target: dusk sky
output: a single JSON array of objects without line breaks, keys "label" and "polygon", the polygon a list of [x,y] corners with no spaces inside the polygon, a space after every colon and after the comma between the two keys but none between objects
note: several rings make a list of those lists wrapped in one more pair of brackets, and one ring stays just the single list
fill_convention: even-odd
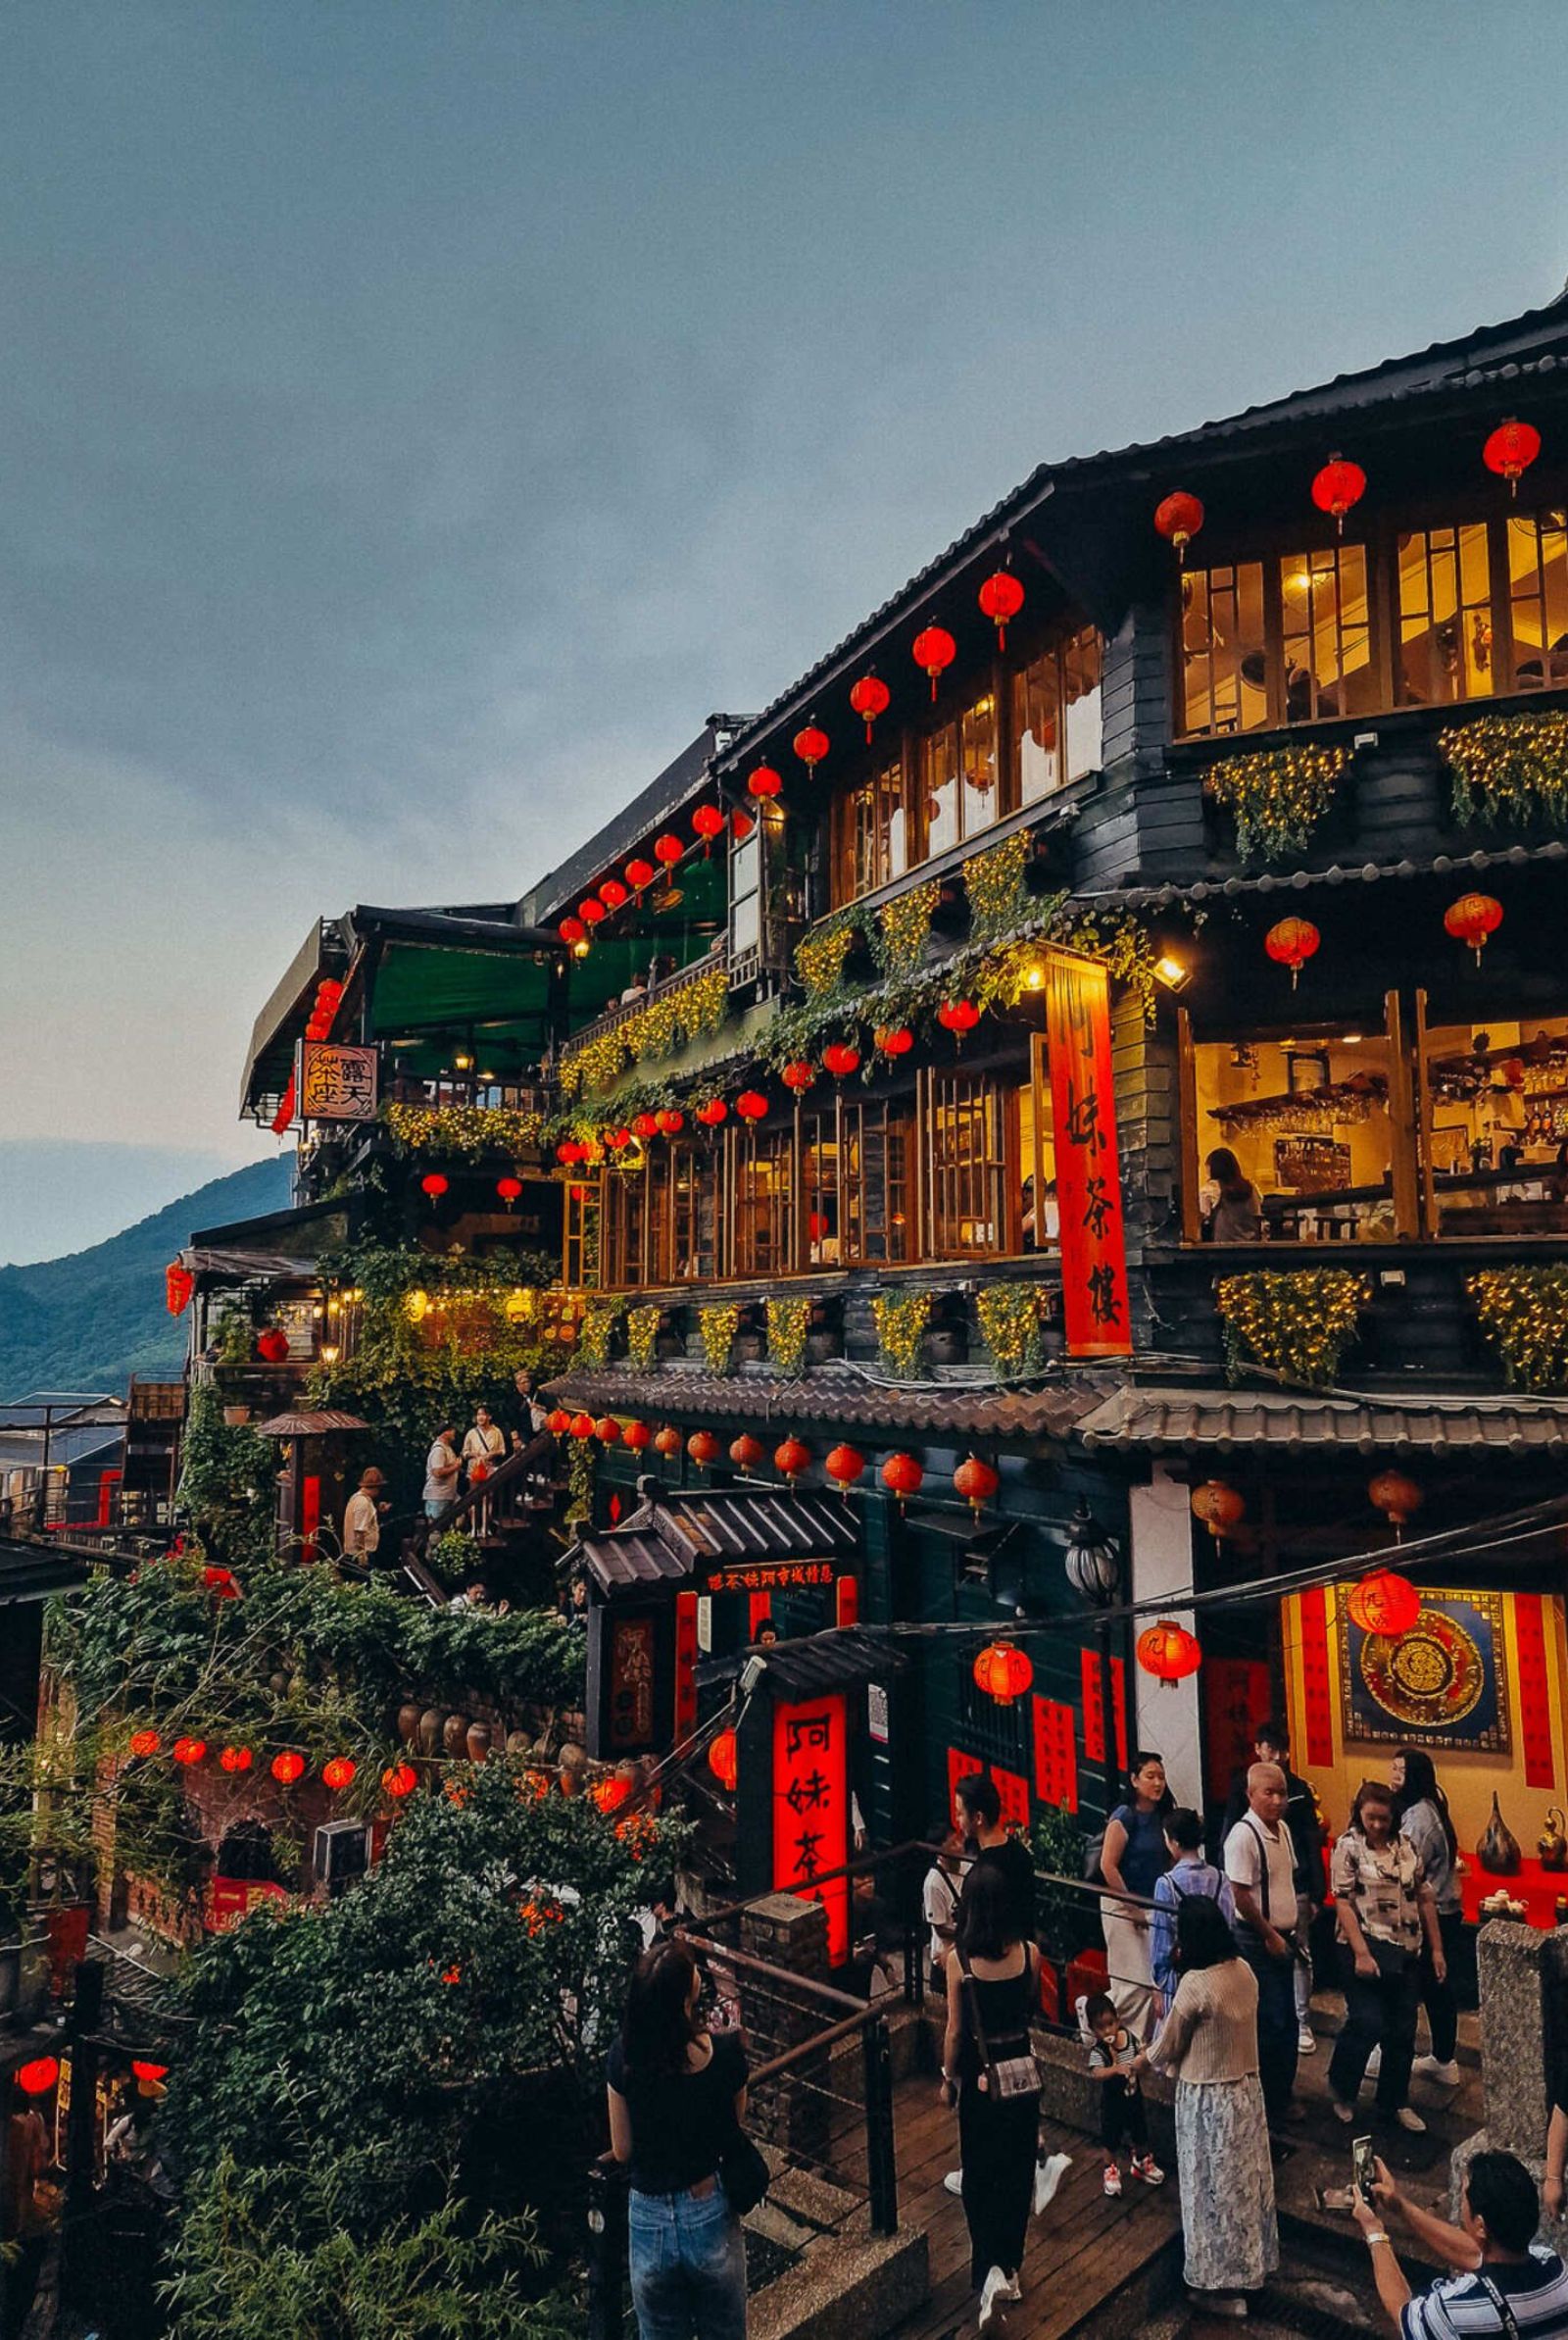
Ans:
[{"label": "dusk sky", "polygon": [[[0,924],[0,1142],[118,1140],[220,1168],[275,1146],[233,1119],[248,1026],[316,915],[354,903],[514,896],[690,739],[709,710],[759,707],[1040,460],[1159,434],[1549,300],[1568,274],[1562,0],[1490,8],[1445,0],[923,4],[338,0],[19,1],[0,28],[0,541],[4,918]],[[65,1211],[0,1222],[0,1261],[86,1240],[136,1215],[110,1187]]]}]

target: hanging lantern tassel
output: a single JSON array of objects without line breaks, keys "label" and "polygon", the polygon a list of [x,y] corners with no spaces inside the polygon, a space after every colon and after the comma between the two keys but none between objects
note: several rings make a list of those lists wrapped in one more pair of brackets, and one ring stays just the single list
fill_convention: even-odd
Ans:
[{"label": "hanging lantern tassel", "polygon": [[982,613],[993,621],[997,629],[999,652],[1005,652],[1005,627],[1017,615],[1023,605],[1025,597],[1022,585],[1009,570],[1004,569],[995,573],[984,581],[979,590],[978,601]]},{"label": "hanging lantern tassel", "polygon": [[1311,488],[1312,499],[1317,508],[1335,518],[1338,534],[1343,537],[1345,516],[1363,496],[1367,485],[1366,474],[1360,466],[1335,452],[1314,476]]},{"label": "hanging lantern tassel", "polygon": [[1179,565],[1184,567],[1186,546],[1202,528],[1205,511],[1200,500],[1187,491],[1177,490],[1166,496],[1155,509],[1154,523],[1156,531],[1167,539],[1177,552]]}]

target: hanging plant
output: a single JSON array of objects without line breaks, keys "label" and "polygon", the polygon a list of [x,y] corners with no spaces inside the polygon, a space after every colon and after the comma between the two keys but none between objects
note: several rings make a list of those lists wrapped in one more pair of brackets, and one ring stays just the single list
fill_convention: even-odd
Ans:
[{"label": "hanging plant", "polygon": [[477,1160],[489,1151],[517,1156],[538,1145],[543,1127],[542,1116],[515,1108],[467,1106],[433,1107],[389,1103],[381,1108],[381,1117],[397,1150],[402,1155],[434,1150],[445,1157]]},{"label": "hanging plant", "polygon": [[792,1377],[799,1374],[804,1365],[810,1310],[809,1299],[796,1297],[773,1297],[767,1301],[767,1348],[769,1360],[785,1374]]},{"label": "hanging plant", "polygon": [[1453,818],[1462,825],[1481,821],[1524,823],[1543,821],[1556,829],[1568,828],[1568,713],[1544,712],[1488,716],[1444,729],[1439,735],[1439,747],[1451,771]]},{"label": "hanging plant", "polygon": [[1278,862],[1302,849],[1331,803],[1348,759],[1346,748],[1291,744],[1227,758],[1211,767],[1204,781],[1207,791],[1232,817],[1236,825],[1236,847],[1240,860]]},{"label": "hanging plant", "polygon": [[596,1446],[592,1439],[570,1440],[566,1461],[567,1496],[564,1524],[572,1525],[588,1522],[592,1519]]},{"label": "hanging plant", "polygon": [[578,1045],[563,1051],[557,1067],[558,1084],[563,1098],[569,1100],[606,1089],[613,1082],[627,1062],[627,1023],[617,1023]]},{"label": "hanging plant", "polygon": [[854,912],[839,912],[821,922],[797,945],[794,956],[795,972],[809,997],[816,1001],[835,991],[840,984],[858,923]]},{"label": "hanging plant", "polygon": [[994,1363],[1004,1377],[1016,1377],[1038,1370],[1043,1360],[1043,1305],[1046,1295],[1043,1287],[1033,1284],[990,1283],[981,1288],[976,1302],[979,1326]]},{"label": "hanging plant", "polygon": [[1568,1389],[1568,1266],[1542,1265],[1486,1270],[1467,1279],[1466,1288],[1484,1332],[1500,1355],[1508,1386],[1543,1391]]},{"label": "hanging plant", "polygon": [[1104,964],[1113,982],[1121,984],[1136,997],[1146,1023],[1154,1021],[1157,988],[1154,971],[1158,954],[1149,932],[1132,910],[1099,911],[1074,911],[1063,897],[1064,907],[1053,921],[1050,938]]},{"label": "hanging plant", "polygon": [[1348,1269],[1310,1269],[1282,1271],[1251,1271],[1217,1279],[1216,1305],[1224,1325],[1228,1378],[1238,1381],[1249,1359],[1291,1381],[1321,1388],[1333,1383],[1343,1355],[1354,1337],[1360,1314],[1371,1304],[1372,1288],[1366,1276]]},{"label": "hanging plant", "polygon": [[872,1305],[882,1356],[892,1370],[902,1378],[915,1377],[920,1360],[922,1344],[931,1310],[932,1294],[918,1290],[878,1295]]},{"label": "hanging plant", "polygon": [[578,1358],[582,1366],[590,1369],[600,1369],[607,1364],[610,1345],[614,1328],[623,1312],[620,1301],[595,1299],[585,1302],[579,1327]]},{"label": "hanging plant", "polygon": [[699,1312],[701,1344],[710,1371],[721,1375],[730,1372],[733,1347],[739,1324],[741,1312],[738,1304],[730,1303],[702,1307]]},{"label": "hanging plant", "polygon": [[657,1061],[670,1053],[676,1043],[678,1012],[676,995],[667,994],[650,1002],[624,1021],[620,1026],[629,1059],[638,1063]]},{"label": "hanging plant", "polygon": [[687,1041],[694,1042],[716,1032],[722,1023],[728,1007],[728,971],[722,963],[678,988],[670,997],[675,1022]]},{"label": "hanging plant", "polygon": [[639,1371],[651,1370],[656,1361],[656,1342],[662,1311],[656,1304],[629,1310],[626,1317],[627,1361]]},{"label": "hanging plant", "polygon": [[1029,830],[1020,830],[980,854],[963,862],[961,872],[971,915],[971,936],[975,942],[997,941],[1014,932],[1037,909],[1024,882],[1035,850]]},{"label": "hanging plant", "polygon": [[894,977],[910,973],[920,965],[930,938],[932,918],[940,899],[941,885],[934,879],[915,884],[882,906],[870,937],[873,955],[883,974]]}]

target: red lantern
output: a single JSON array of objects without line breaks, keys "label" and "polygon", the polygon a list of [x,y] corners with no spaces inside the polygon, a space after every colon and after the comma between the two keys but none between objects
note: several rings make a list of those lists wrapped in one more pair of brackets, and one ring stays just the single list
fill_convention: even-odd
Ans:
[{"label": "red lantern", "polygon": [[846,1498],[850,1486],[860,1478],[866,1467],[864,1459],[857,1449],[846,1443],[833,1448],[824,1462],[825,1474],[835,1481]]},{"label": "red lantern", "polygon": [[1366,1633],[1397,1639],[1416,1625],[1421,1607],[1420,1593],[1406,1577],[1393,1570],[1380,1568],[1370,1572],[1354,1585],[1347,1598],[1348,1618]]},{"label": "red lantern", "polygon": [[522,1191],[522,1182],[514,1175],[508,1174],[497,1180],[496,1192],[509,1209],[519,1199]]},{"label": "red lantern", "polygon": [[594,926],[603,921],[608,914],[603,903],[595,897],[586,897],[579,903],[577,915],[586,926]]},{"label": "red lantern", "polygon": [[443,1173],[433,1171],[425,1174],[420,1180],[421,1191],[432,1201],[437,1201],[449,1191],[449,1180]]},{"label": "red lantern", "polygon": [[889,687],[873,673],[867,673],[852,685],[849,695],[851,707],[864,722],[867,744],[872,741],[874,722],[889,707],[891,695]]},{"label": "red lantern", "polygon": [[645,859],[638,857],[625,864],[624,874],[635,893],[639,894],[654,882],[657,873],[653,866]]},{"label": "red lantern", "polygon": [[652,1442],[653,1434],[648,1424],[635,1419],[626,1423],[621,1434],[622,1442],[628,1451],[639,1453],[646,1450]]},{"label": "red lantern", "polygon": [[579,1442],[585,1442],[594,1436],[595,1432],[594,1419],[584,1411],[579,1411],[572,1416],[569,1427],[571,1436]]},{"label": "red lantern", "polygon": [[1024,602],[1025,597],[1022,585],[1009,570],[1001,570],[989,576],[979,588],[978,601],[982,613],[993,621],[997,627],[999,652],[1005,649],[1005,626],[1015,619]]},{"label": "red lantern", "polygon": [[952,1033],[960,1045],[963,1036],[972,1030],[979,1021],[980,1010],[973,1002],[965,998],[944,1002],[938,1007],[937,1018],[940,1024]]},{"label": "red lantern", "polygon": [[686,1450],[693,1462],[703,1469],[710,1469],[718,1460],[721,1450],[719,1441],[713,1433],[705,1429],[693,1432],[686,1442]]},{"label": "red lantern", "polygon": [[1200,1647],[1195,1635],[1173,1620],[1162,1619],[1140,1635],[1136,1647],[1137,1663],[1165,1686],[1171,1686],[1197,1670],[1201,1661]]},{"label": "red lantern", "polygon": [[915,664],[930,677],[930,697],[935,702],[938,690],[938,678],[955,660],[957,648],[954,637],[946,628],[931,624],[917,634],[912,646],[912,654]]},{"label": "red lantern", "polygon": [[676,1426],[665,1424],[656,1433],[654,1443],[657,1453],[667,1459],[674,1459],[680,1455],[683,1443],[681,1433]]},{"label": "red lantern", "polygon": [[174,1260],[166,1269],[166,1303],[169,1315],[175,1317],[181,1315],[189,1303],[194,1291],[194,1274],[178,1260]]},{"label": "red lantern", "polygon": [[357,1767],[354,1761],[347,1757],[335,1757],[327,1761],[322,1769],[322,1779],[327,1788],[335,1793],[344,1790],[352,1784],[357,1772]]},{"label": "red lantern", "polygon": [[994,1643],[985,1646],[977,1655],[973,1667],[973,1677],[977,1687],[999,1705],[1007,1706],[1026,1693],[1034,1680],[1034,1668],[1026,1654],[1009,1643]]},{"label": "red lantern", "polygon": [[640,1140],[652,1139],[658,1132],[659,1122],[655,1113],[643,1112],[634,1117],[630,1125],[633,1133]]},{"label": "red lantern", "polygon": [[765,1449],[756,1437],[748,1433],[742,1433],[732,1442],[729,1449],[730,1460],[743,1473],[748,1475],[765,1461]]},{"label": "red lantern", "polygon": [[708,1756],[709,1765],[714,1775],[728,1792],[734,1793],[738,1776],[737,1741],[734,1729],[724,1729],[717,1734],[710,1745]]},{"label": "red lantern", "polygon": [[221,1769],[232,1775],[245,1772],[251,1768],[254,1761],[252,1750],[247,1746],[231,1746],[223,1747],[219,1759]]},{"label": "red lantern", "polygon": [[30,2060],[18,2066],[14,2075],[18,2085],[25,2096],[40,2096],[47,2094],[55,2087],[60,2075],[60,2065],[57,2059],[49,2056]]},{"label": "red lantern", "polygon": [[896,1497],[902,1509],[908,1498],[918,1493],[923,1482],[924,1470],[919,1462],[907,1453],[900,1451],[889,1456],[881,1467],[879,1475],[883,1483]]},{"label": "red lantern", "polygon": [[574,916],[567,916],[560,921],[558,929],[561,940],[569,946],[573,946],[586,939],[587,929],[583,921]]},{"label": "red lantern", "polygon": [[829,737],[815,722],[809,722],[796,734],[792,743],[795,755],[812,772],[828,754],[830,745]]},{"label": "red lantern", "polygon": [[623,907],[628,899],[628,888],[618,879],[612,877],[604,880],[599,889],[599,897],[606,910],[612,913]]},{"label": "red lantern", "polygon": [[1538,459],[1542,444],[1541,434],[1532,424],[1510,418],[1494,429],[1484,444],[1483,458],[1487,468],[1509,482],[1511,494],[1516,496],[1519,476]]},{"label": "red lantern", "polygon": [[712,840],[723,832],[725,825],[725,817],[721,810],[714,806],[704,804],[695,809],[692,818],[692,825],[695,832],[704,842],[706,859],[710,857]]},{"label": "red lantern", "polygon": [[667,832],[657,839],[653,848],[655,859],[667,870],[672,869],[684,858],[685,848],[679,838]]},{"label": "red lantern", "polygon": [[1290,968],[1293,991],[1297,986],[1301,966],[1318,951],[1321,937],[1316,926],[1304,919],[1291,917],[1279,921],[1270,928],[1265,937],[1265,948],[1270,960]]},{"label": "red lantern", "polygon": [[1156,506],[1153,522],[1156,531],[1168,540],[1178,552],[1179,561],[1184,561],[1186,545],[1202,529],[1205,511],[1200,500],[1190,492],[1178,490],[1168,495]]},{"label": "red lantern", "polygon": [[858,1070],[861,1062],[858,1050],[846,1043],[834,1042],[823,1049],[823,1063],[828,1071],[838,1078],[847,1077]]},{"label": "red lantern", "polygon": [[132,2075],[142,2087],[151,2089],[161,2084],[167,2077],[170,2066],[148,2060],[133,2059],[131,2065]]},{"label": "red lantern", "polygon": [[274,1757],[270,1767],[272,1777],[281,1784],[287,1786],[294,1784],[304,1775],[307,1766],[304,1756],[294,1751],[284,1751]]},{"label": "red lantern", "polygon": [[727,1117],[727,1106],[721,1098],[712,1098],[704,1103],[697,1111],[696,1118],[700,1123],[709,1128],[715,1128],[723,1123]]},{"label": "red lantern", "polygon": [[128,1750],[133,1757],[142,1758],[150,1757],[158,1752],[161,1744],[160,1733],[151,1729],[141,1729],[131,1734],[128,1743]]},{"label": "red lantern", "polygon": [[1362,499],[1367,483],[1365,473],[1359,466],[1336,453],[1315,474],[1311,488],[1312,499],[1317,508],[1335,518],[1338,530],[1343,535],[1344,517]]},{"label": "red lantern", "polygon": [[748,777],[747,784],[748,792],[755,800],[767,801],[775,799],[781,794],[783,786],[782,775],[773,768],[764,764],[754,769]]},{"label": "red lantern", "polygon": [[953,1475],[956,1491],[967,1501],[977,1519],[987,1503],[997,1493],[1000,1481],[997,1469],[971,1454]]},{"label": "red lantern", "polygon": [[681,1132],[684,1127],[684,1114],[675,1108],[665,1108],[659,1111],[656,1118],[659,1131],[666,1136],[672,1136]]},{"label": "red lantern", "polygon": [[283,1363],[289,1355],[289,1337],[281,1327],[271,1326],[264,1329],[259,1335],[257,1341],[257,1350],[262,1359],[270,1364]]},{"label": "red lantern", "polygon": [[183,1766],[194,1766],[203,1760],[207,1752],[206,1742],[199,1737],[186,1736],[175,1739],[172,1751],[173,1760]]},{"label": "red lantern", "polygon": [[775,1468],[790,1483],[809,1467],[810,1450],[798,1438],[792,1435],[784,1440],[775,1450],[773,1459]]},{"label": "red lantern", "polygon": [[404,1761],[384,1770],[381,1776],[381,1784],[385,1793],[394,1800],[402,1800],[414,1791],[417,1783],[417,1775],[413,1766]]},{"label": "red lantern", "polygon": [[1208,1528],[1216,1544],[1222,1543],[1230,1530],[1245,1517],[1246,1507],[1245,1500],[1238,1491],[1223,1482],[1210,1479],[1194,1488],[1191,1497],[1191,1508],[1196,1518]]},{"label": "red lantern", "polygon": [[607,1415],[596,1421],[594,1425],[594,1433],[603,1445],[610,1446],[620,1442],[620,1427],[615,1418]]},{"label": "red lantern", "polygon": [[874,1034],[875,1045],[879,1051],[890,1057],[902,1057],[912,1049],[914,1042],[912,1031],[904,1026],[894,1027],[879,1027]]},{"label": "red lantern", "polygon": [[1473,891],[1461,897],[1445,914],[1445,926],[1449,935],[1467,943],[1473,950],[1478,966],[1487,940],[1502,922],[1503,913],[1501,904],[1492,897]]},{"label": "red lantern", "polygon": [[589,1148],[584,1141],[568,1139],[561,1142],[556,1149],[557,1161],[566,1167],[588,1160]]},{"label": "red lantern", "polygon": [[621,1126],[607,1131],[604,1136],[604,1145],[611,1151],[618,1153],[625,1150],[631,1142],[631,1132],[629,1128]]},{"label": "red lantern", "polygon": [[808,1060],[794,1060],[783,1067],[780,1076],[785,1085],[797,1094],[801,1094],[810,1087],[815,1077],[815,1068]]},{"label": "red lantern", "polygon": [[744,810],[737,808],[732,810],[730,817],[731,833],[737,842],[743,842],[752,834],[756,824],[753,819]]},{"label": "red lantern", "polygon": [[754,1090],[744,1090],[737,1099],[735,1109],[738,1116],[749,1121],[755,1122],[765,1117],[769,1109],[765,1095]]},{"label": "red lantern", "polygon": [[628,1801],[633,1791],[632,1782],[627,1778],[612,1774],[595,1781],[589,1791],[590,1799],[601,1812],[607,1815],[618,1809]]},{"label": "red lantern", "polygon": [[226,1600],[240,1598],[240,1588],[232,1570],[222,1566],[208,1565],[203,1570],[204,1588],[213,1593],[217,1598]]},{"label": "red lantern", "polygon": [[478,1485],[485,1483],[491,1475],[491,1467],[486,1461],[474,1461],[470,1467],[469,1473],[470,1485]]},{"label": "red lantern", "polygon": [[568,1433],[571,1427],[572,1416],[569,1411],[557,1407],[547,1416],[546,1426],[552,1435],[560,1437]]},{"label": "red lantern", "polygon": [[1378,1473],[1369,1483],[1367,1491],[1370,1503],[1388,1519],[1398,1541],[1403,1528],[1422,1506],[1424,1499],[1423,1490],[1415,1481],[1402,1473],[1392,1469]]}]

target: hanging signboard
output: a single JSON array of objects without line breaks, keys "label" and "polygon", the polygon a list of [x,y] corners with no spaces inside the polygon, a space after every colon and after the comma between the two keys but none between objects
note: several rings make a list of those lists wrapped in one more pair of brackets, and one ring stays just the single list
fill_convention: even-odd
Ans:
[{"label": "hanging signboard", "polygon": [[1113,1093],[1107,971],[1099,963],[1057,952],[1048,954],[1046,1007],[1066,1343],[1069,1356],[1092,1358],[1132,1355],[1123,1212]]},{"label": "hanging signboard", "polygon": [[842,1964],[849,1954],[849,1883],[842,1874],[831,1878],[830,1872],[842,1869],[849,1857],[849,1806],[846,1698],[841,1691],[801,1704],[779,1704],[774,1711],[772,1763],[773,1880],[775,1888],[822,1901],[827,1914],[829,1958],[834,1966]]},{"label": "hanging signboard", "polygon": [[297,1117],[303,1120],[368,1121],[375,1118],[378,1106],[376,1050],[372,1047],[342,1046],[321,1042],[305,1042],[300,1045],[297,1080]]}]

